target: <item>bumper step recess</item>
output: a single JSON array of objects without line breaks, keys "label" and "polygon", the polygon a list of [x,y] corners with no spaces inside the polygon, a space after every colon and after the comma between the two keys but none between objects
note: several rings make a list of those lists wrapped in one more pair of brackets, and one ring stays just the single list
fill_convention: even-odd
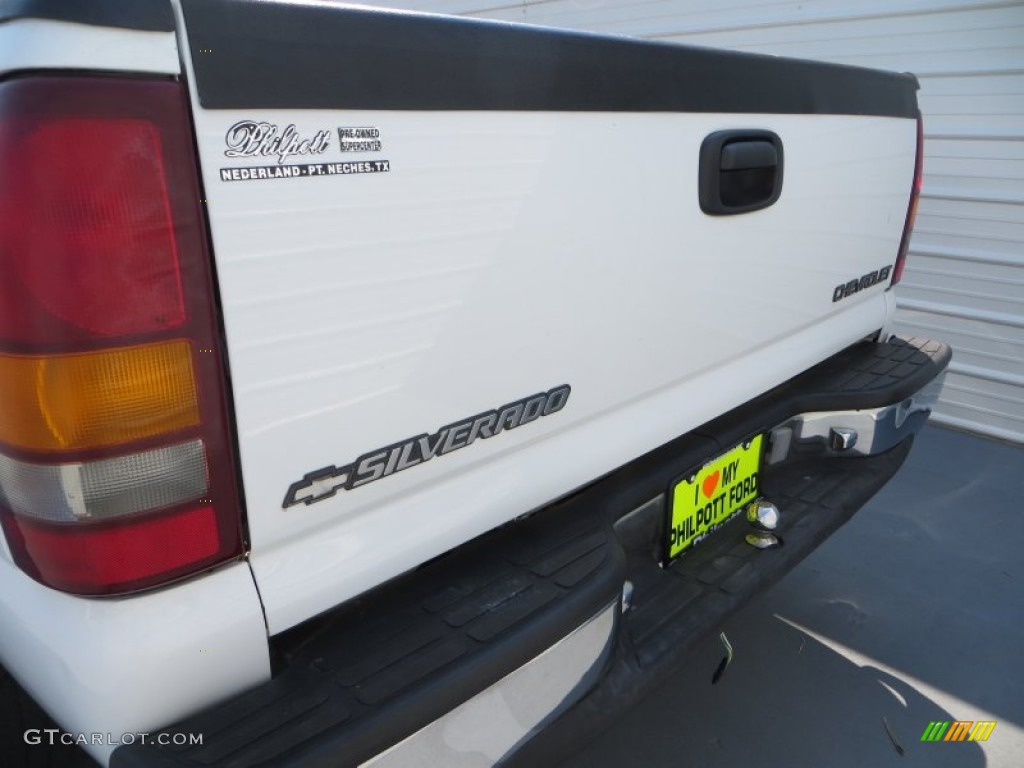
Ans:
[{"label": "bumper step recess", "polygon": [[859,509],[902,465],[923,419],[914,420],[897,446],[876,455],[852,458],[798,454],[762,469],[762,492],[782,510],[781,547],[757,551],[742,541],[749,528],[738,518],[668,567],[661,564],[670,483],[736,444],[804,412],[878,408],[912,397],[942,374],[951,356],[948,346],[920,339],[860,343],[749,403],[637,459],[568,498],[528,518],[510,523],[271,641],[281,661],[272,681],[163,730],[205,734],[202,746],[129,745],[114,751],[111,766],[355,766],[410,735],[504,677],[621,598],[626,582],[631,586],[628,608],[618,617],[599,680],[504,760],[510,765],[549,765],[568,756],[587,737],[614,720],[677,669],[691,649],[752,597],[782,577]]}]

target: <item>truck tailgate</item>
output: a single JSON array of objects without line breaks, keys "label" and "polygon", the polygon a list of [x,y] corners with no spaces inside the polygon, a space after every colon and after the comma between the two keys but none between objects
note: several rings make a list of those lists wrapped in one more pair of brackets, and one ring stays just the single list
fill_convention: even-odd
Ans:
[{"label": "truck tailgate", "polygon": [[[186,61],[230,361],[252,565],[271,632],[279,632],[504,522],[531,511],[770,388],[883,325],[889,274],[902,233],[914,163],[917,113],[913,78],[865,70],[445,18],[317,5],[182,0]],[[697,192],[702,142],[720,130],[773,131],[781,141],[782,196],[763,210],[722,217],[703,213]]]}]

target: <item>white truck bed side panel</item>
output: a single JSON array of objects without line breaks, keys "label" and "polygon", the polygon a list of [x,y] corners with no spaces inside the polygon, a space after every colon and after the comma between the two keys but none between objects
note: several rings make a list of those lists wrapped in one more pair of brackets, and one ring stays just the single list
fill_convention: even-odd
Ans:
[{"label": "white truck bed side panel", "polygon": [[68,734],[101,734],[102,743],[84,747],[103,765],[124,733],[154,732],[191,712],[270,679],[266,631],[251,574],[246,563],[237,563],[169,588],[123,599],[82,598],[54,591],[35,582],[6,560],[0,560],[0,626],[0,653],[7,668]]}]

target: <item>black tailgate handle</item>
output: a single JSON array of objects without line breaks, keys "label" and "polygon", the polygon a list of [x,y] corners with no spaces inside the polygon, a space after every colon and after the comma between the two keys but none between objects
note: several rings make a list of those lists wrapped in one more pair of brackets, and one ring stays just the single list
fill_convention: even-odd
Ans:
[{"label": "black tailgate handle", "polygon": [[751,212],[770,206],[778,200],[781,193],[783,176],[783,149],[781,140],[777,134],[763,130],[729,130],[712,133],[705,138],[700,148],[699,181],[699,201],[701,209],[708,215],[727,215]]}]

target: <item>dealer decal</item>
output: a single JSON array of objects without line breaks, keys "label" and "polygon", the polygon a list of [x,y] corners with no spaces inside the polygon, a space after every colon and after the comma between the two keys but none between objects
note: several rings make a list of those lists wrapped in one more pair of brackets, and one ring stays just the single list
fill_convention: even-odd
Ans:
[{"label": "dealer decal", "polygon": [[302,503],[307,505],[335,496],[339,490],[352,490],[468,446],[479,439],[489,439],[504,431],[511,430],[556,413],[565,407],[572,389],[566,384],[451,423],[430,434],[422,434],[364,453],[354,461],[341,467],[331,465],[306,474],[289,487],[282,505],[286,508]]},{"label": "dealer decal", "polygon": [[382,150],[382,145],[379,128],[374,127],[338,127],[339,150],[344,153],[351,152],[378,152]]},{"label": "dealer decal", "polygon": [[338,151],[345,159],[341,161],[298,163],[286,161],[299,156],[316,156],[325,154],[331,147],[332,130],[324,129],[311,133],[300,133],[293,123],[283,127],[265,121],[243,120],[232,125],[226,132],[224,156],[234,159],[276,159],[276,165],[225,167],[220,169],[220,180],[226,182],[266,180],[383,173],[390,172],[390,162],[386,160],[364,160],[350,159],[352,153],[379,152],[382,148],[379,129],[375,127],[338,127]]},{"label": "dealer decal", "polygon": [[222,181],[239,181],[341,175],[390,172],[389,160],[371,161],[305,164],[233,168],[221,168],[220,173]]},{"label": "dealer decal", "polygon": [[305,137],[299,134],[294,125],[290,124],[283,129],[271,123],[242,120],[229,128],[225,137],[227,148],[223,154],[230,158],[276,157],[279,164],[283,164],[291,155],[320,155],[328,149],[330,141],[330,132],[322,129],[313,135]]}]

